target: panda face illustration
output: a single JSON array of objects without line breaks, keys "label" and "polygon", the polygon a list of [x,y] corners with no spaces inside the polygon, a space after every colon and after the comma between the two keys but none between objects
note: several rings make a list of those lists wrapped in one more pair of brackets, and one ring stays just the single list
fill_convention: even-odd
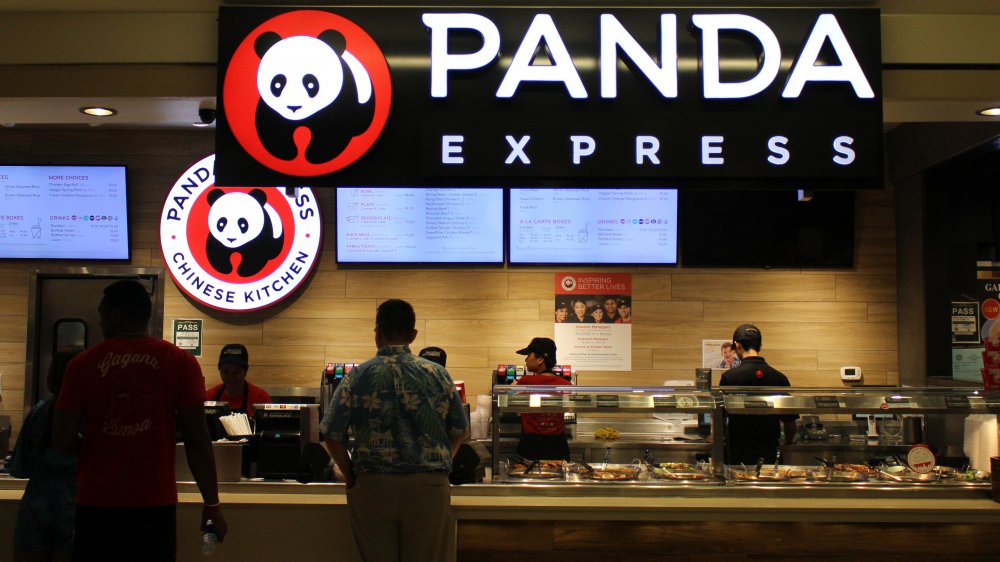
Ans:
[{"label": "panda face illustration", "polygon": [[294,36],[278,41],[263,54],[257,76],[257,87],[263,101],[284,118],[291,121],[299,121],[310,117],[333,103],[340,94],[344,79],[344,70],[340,57],[331,45],[318,38],[303,36]]},{"label": "panda face illustration", "polygon": [[265,225],[265,209],[260,202],[248,193],[232,192],[219,197],[212,203],[209,213],[209,225],[212,236],[227,248],[236,249],[260,237]]}]

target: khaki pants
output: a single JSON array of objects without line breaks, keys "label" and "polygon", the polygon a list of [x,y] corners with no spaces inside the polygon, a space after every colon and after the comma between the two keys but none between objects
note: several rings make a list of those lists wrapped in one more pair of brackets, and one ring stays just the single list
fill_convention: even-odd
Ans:
[{"label": "khaki pants", "polygon": [[449,562],[455,560],[455,526],[450,514],[450,486],[447,473],[439,472],[406,474],[381,474],[363,473],[358,476],[354,487],[347,491],[347,499],[352,525],[352,532],[356,549],[355,559],[364,562]]}]

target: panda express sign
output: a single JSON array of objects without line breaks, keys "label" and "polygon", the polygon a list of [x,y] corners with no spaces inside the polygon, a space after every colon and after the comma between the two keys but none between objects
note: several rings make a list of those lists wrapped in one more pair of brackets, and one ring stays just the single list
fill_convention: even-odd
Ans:
[{"label": "panda express sign", "polygon": [[291,196],[279,188],[220,188],[215,185],[215,156],[209,156],[191,166],[175,183],[166,199],[160,219],[160,243],[165,265],[178,288],[197,303],[219,310],[245,312],[266,308],[289,296],[306,281],[318,257],[322,233],[322,219],[314,196],[308,188],[296,188]]},{"label": "panda express sign", "polygon": [[690,186],[700,185],[881,188],[882,117],[879,11],[874,9],[474,8],[357,8],[287,9],[223,7],[220,11],[220,111],[217,132],[217,178],[220,185],[445,185]]}]

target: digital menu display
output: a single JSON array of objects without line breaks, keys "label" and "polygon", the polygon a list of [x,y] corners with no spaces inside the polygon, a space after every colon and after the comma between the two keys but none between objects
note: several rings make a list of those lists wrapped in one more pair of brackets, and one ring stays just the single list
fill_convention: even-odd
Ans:
[{"label": "digital menu display", "polygon": [[129,260],[129,249],[126,186],[126,168],[122,166],[0,166],[0,258]]},{"label": "digital menu display", "polygon": [[677,264],[677,189],[556,189],[527,189],[511,188],[510,193],[509,236],[509,261],[513,264]]},{"label": "digital menu display", "polygon": [[498,188],[391,188],[337,187],[337,262],[347,263],[503,263],[503,190]]}]

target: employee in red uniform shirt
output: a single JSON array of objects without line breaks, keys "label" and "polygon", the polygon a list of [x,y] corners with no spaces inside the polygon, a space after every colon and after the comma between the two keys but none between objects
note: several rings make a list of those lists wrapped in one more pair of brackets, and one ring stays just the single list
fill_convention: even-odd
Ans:
[{"label": "employee in red uniform shirt", "polygon": [[[569,460],[569,449],[564,426],[564,415],[560,413],[521,414],[522,433],[516,452],[523,457],[534,460],[554,460],[558,459]],[[552,369],[556,363],[556,346],[554,340],[547,338],[534,338],[526,348],[516,351],[521,355],[526,355],[525,363],[528,374],[520,378],[516,384],[521,385],[570,385],[569,381],[552,373]]]},{"label": "employee in red uniform shirt", "polygon": [[218,364],[222,384],[217,385],[207,390],[205,399],[213,401],[225,401],[229,403],[231,411],[235,413],[245,413],[249,416],[253,417],[253,404],[272,403],[271,398],[266,391],[246,380],[249,363],[247,348],[241,344],[227,344],[222,348]]}]

